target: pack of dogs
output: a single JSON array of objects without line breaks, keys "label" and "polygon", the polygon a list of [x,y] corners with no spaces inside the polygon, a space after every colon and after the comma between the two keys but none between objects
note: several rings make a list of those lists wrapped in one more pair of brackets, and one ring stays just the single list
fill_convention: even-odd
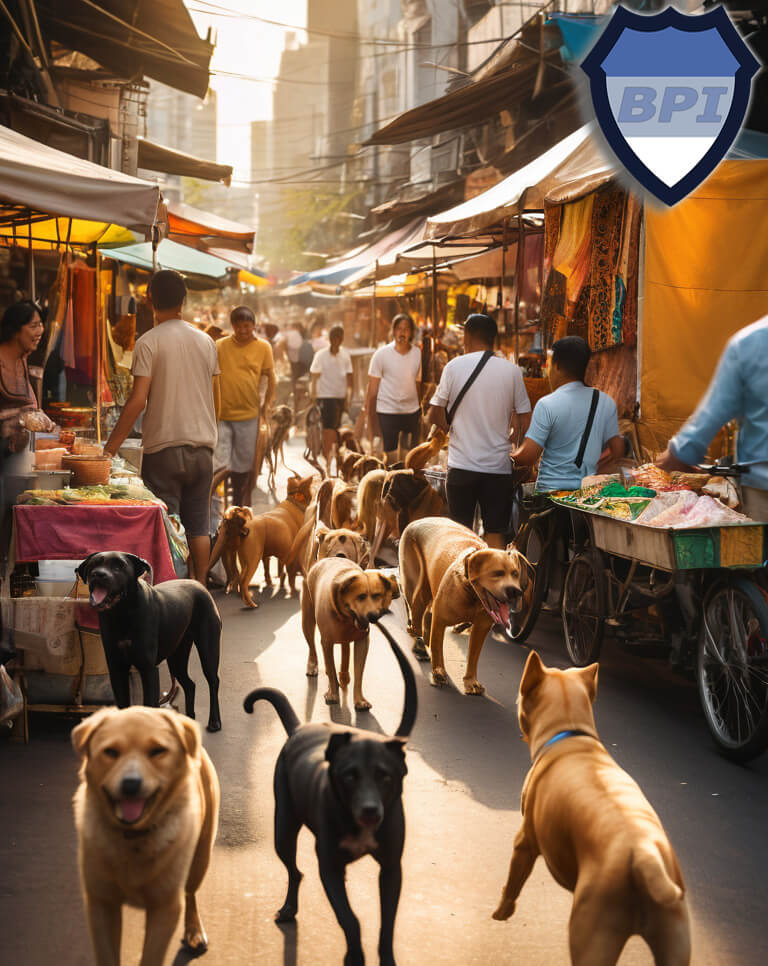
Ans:
[{"label": "pack of dogs", "polygon": [[[287,894],[275,918],[279,924],[296,919],[301,873],[296,865],[297,837],[303,825],[314,835],[320,879],[346,941],[345,966],[364,964],[360,925],[347,896],[345,867],[368,854],[380,865],[379,963],[394,966],[394,933],[401,888],[405,829],[403,782],[407,773],[405,747],[417,719],[417,688],[410,662],[382,621],[394,600],[403,596],[415,658],[430,661],[430,683],[439,688],[448,682],[442,648],[446,629],[465,622],[471,625],[463,693],[483,695],[477,665],[489,630],[506,628],[530,603],[535,571],[515,546],[492,550],[473,532],[447,518],[444,502],[423,472],[448,441],[439,431],[389,467],[345,438],[336,478],[291,477],[284,501],[261,515],[247,507],[231,507],[223,514],[210,562],[224,561],[227,593],[238,593],[246,609],[259,608],[250,587],[259,563],[271,589],[270,559],[277,558],[279,587],[296,595],[296,577],[301,574],[300,606],[309,678],[318,675],[318,634],[327,678],[326,704],[335,704],[351,683],[354,708],[363,715],[371,706],[362,685],[372,625],[386,638],[403,678],[404,700],[400,724],[391,737],[338,723],[302,724],[284,693],[265,686],[252,691],[243,700],[249,715],[261,699],[273,705],[287,734],[274,770],[274,848],[288,875]],[[195,686],[186,669],[193,644],[210,692],[208,732],[222,729],[218,695],[222,621],[211,593],[195,580],[174,580],[152,587],[150,565],[130,553],[94,553],[77,568],[97,615],[116,706],[98,711],[72,731],[72,743],[80,761],[80,783],[74,799],[81,886],[97,966],[119,966],[122,907],[127,904],[147,911],[142,966],[162,966],[183,914],[183,942],[192,956],[205,952],[208,942],[197,902],[216,838],[220,793],[216,770],[203,745],[195,714]],[[691,962],[690,928],[682,873],[659,818],[633,779],[616,764],[600,741],[593,717],[599,667],[551,669],[531,650],[521,678],[517,700],[518,724],[531,756],[508,876],[492,919],[507,920],[539,854],[555,880],[574,895],[568,934],[573,966],[612,966],[633,934],[644,938],[659,966],[685,966]],[[184,694],[185,714],[160,706],[159,667],[164,660]],[[377,567],[378,553],[389,535],[398,535],[398,570]],[[144,705],[130,707],[130,667],[139,669]]]}]

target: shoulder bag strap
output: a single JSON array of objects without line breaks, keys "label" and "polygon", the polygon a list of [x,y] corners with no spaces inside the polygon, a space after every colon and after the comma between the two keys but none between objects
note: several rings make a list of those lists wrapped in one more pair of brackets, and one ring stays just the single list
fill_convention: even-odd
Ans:
[{"label": "shoulder bag strap", "polygon": [[469,377],[461,389],[456,399],[446,413],[446,420],[449,426],[452,422],[458,407],[465,395],[489,360],[493,355],[493,350],[485,350],[481,358]]},{"label": "shoulder bag strap", "polygon": [[590,437],[595,415],[599,400],[599,389],[593,389],[591,403],[588,418],[585,428],[575,460],[575,464],[578,469],[581,469],[586,448]]}]

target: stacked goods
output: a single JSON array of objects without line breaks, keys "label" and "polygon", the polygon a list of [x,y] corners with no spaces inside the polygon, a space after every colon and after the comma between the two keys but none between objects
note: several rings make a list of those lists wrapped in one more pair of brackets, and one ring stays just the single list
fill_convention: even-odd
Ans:
[{"label": "stacked goods", "polygon": [[72,505],[76,504],[122,506],[137,506],[157,504],[161,502],[147,489],[140,485],[123,486],[108,484],[110,485],[88,486],[58,490],[28,490],[21,493],[16,503],[23,505]]}]

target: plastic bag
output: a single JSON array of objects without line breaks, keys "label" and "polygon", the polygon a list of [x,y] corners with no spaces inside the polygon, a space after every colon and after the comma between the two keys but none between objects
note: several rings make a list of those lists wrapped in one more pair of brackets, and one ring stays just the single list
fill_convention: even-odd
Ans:
[{"label": "plastic bag", "polygon": [[11,678],[4,665],[0,665],[0,724],[11,720],[19,715],[23,709],[23,696],[19,685]]}]

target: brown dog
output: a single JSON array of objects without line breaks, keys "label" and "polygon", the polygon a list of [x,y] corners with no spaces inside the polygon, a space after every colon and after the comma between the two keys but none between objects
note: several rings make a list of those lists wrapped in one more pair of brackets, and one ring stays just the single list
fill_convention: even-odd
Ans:
[{"label": "brown dog", "polygon": [[240,583],[240,568],[238,560],[238,552],[243,538],[248,536],[250,521],[254,518],[250,507],[230,507],[224,514],[218,529],[217,538],[212,551],[208,567],[208,573],[220,558],[222,559],[227,578],[225,591],[228,595],[234,589],[239,589]]},{"label": "brown dog", "polygon": [[317,519],[329,527],[335,529],[352,527],[357,521],[358,514],[357,505],[357,485],[348,484],[337,478],[323,480],[317,492]]},{"label": "brown dog", "polygon": [[385,469],[383,461],[373,456],[367,455],[358,456],[358,459],[352,468],[351,477],[351,481],[361,481],[365,475],[373,470],[381,470]]},{"label": "brown dog", "polygon": [[[371,706],[362,693],[362,680],[369,644],[369,625],[377,620],[389,609],[392,599],[400,596],[396,578],[374,570],[367,571],[348,560],[329,556],[313,564],[302,587],[301,597],[302,611],[302,627],[309,649],[307,676],[316,676],[319,670],[315,645],[315,626],[319,630],[329,688],[325,695],[326,704],[336,704],[339,700],[339,684],[344,689],[350,681],[349,667],[350,644],[354,642],[354,676],[353,697],[356,710],[368,710]],[[337,679],[333,649],[336,644],[342,644],[342,657],[340,671]]]},{"label": "brown dog", "polygon": [[96,712],[72,731],[72,744],[81,758],[80,783],[74,799],[81,881],[97,966],[119,966],[122,908],[124,904],[146,909],[146,929],[141,966],[162,966],[184,903],[184,942],[195,953],[207,948],[207,938],[197,909],[196,895],[207,870],[217,827],[220,794],[216,772],[201,742],[198,724],[170,710],[134,707],[122,710],[106,709]]},{"label": "brown dog", "polygon": [[[287,498],[275,508],[252,518],[247,524],[248,534],[242,538],[239,551],[241,565],[240,590],[242,600],[249,608],[257,608],[258,604],[253,599],[248,587],[259,564],[263,558],[266,586],[271,586],[268,558],[275,556],[287,572],[290,587],[295,593],[295,576],[299,567],[294,563],[286,566],[296,535],[304,522],[305,511],[312,499],[311,485],[313,477],[289,478],[287,482]],[[282,587],[284,573],[280,577]]]},{"label": "brown dog", "polygon": [[443,656],[443,642],[446,629],[458,623],[471,622],[467,667],[463,682],[466,695],[481,695],[485,690],[477,679],[478,660],[486,637],[494,623],[508,625],[512,614],[522,609],[533,587],[530,565],[522,554],[511,546],[506,550],[490,549],[481,538],[465,527],[447,518],[423,518],[412,523],[403,531],[399,546],[399,562],[404,598],[410,615],[409,632],[416,637],[415,652],[421,660],[427,657],[424,647],[425,622],[428,626],[429,652],[432,667],[431,682],[437,686],[447,682]]},{"label": "brown dog", "polygon": [[391,533],[401,533],[410,522],[423,518],[437,516],[446,511],[445,502],[440,494],[429,482],[422,473],[413,469],[399,469],[389,471],[383,487],[377,513],[376,533],[372,543],[371,562],[375,561],[384,542]]},{"label": "brown dog", "polygon": [[574,966],[614,966],[627,940],[634,935],[643,936],[660,966],[688,966],[691,954],[690,929],[682,875],[674,851],[654,810],[632,778],[617,765],[598,738],[592,709],[596,694],[598,665],[563,671],[545,667],[536,652],[530,652],[521,681],[518,702],[518,716],[523,738],[530,745],[532,764],[522,791],[522,825],[516,836],[508,879],[493,919],[505,920],[513,914],[517,898],[540,853],[556,881],[575,895],[569,926],[571,959]]},{"label": "brown dog", "polygon": [[360,453],[342,446],[337,453],[337,467],[339,476],[347,483],[351,483],[354,469],[361,457]]},{"label": "brown dog", "polygon": [[448,442],[448,434],[440,428],[433,426],[427,441],[418,445],[408,452],[405,458],[405,469],[422,470],[430,464]]},{"label": "brown dog", "polygon": [[362,478],[358,487],[358,519],[363,533],[367,541],[371,543],[375,537],[377,512],[381,499],[382,490],[387,477],[387,471],[382,468],[367,472]]},{"label": "brown dog", "polygon": [[330,529],[319,521],[317,524],[304,524],[295,538],[288,563],[297,562],[303,576],[307,575],[312,566],[317,560],[332,556],[345,558],[365,568],[368,562],[368,545],[360,533],[346,528]]}]

